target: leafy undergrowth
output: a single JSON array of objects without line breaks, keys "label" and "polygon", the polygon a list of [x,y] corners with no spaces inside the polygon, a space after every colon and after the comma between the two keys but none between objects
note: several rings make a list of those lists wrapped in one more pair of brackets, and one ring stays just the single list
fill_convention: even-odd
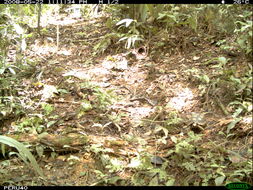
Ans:
[{"label": "leafy undergrowth", "polygon": [[[2,132],[26,144],[36,157],[46,177],[42,178],[35,176],[30,172],[30,168],[15,157],[0,162],[1,184],[24,185],[214,185],[224,185],[230,182],[242,181],[252,184],[252,142],[251,119],[252,109],[251,98],[252,68],[248,59],[240,56],[230,56],[212,43],[207,35],[199,37],[194,42],[183,39],[197,38],[183,29],[178,29],[176,38],[169,42],[162,38],[167,31],[161,31],[151,38],[148,45],[135,50],[118,49],[114,41],[118,34],[108,33],[108,28],[103,25],[106,17],[98,17],[91,20],[75,20],[71,23],[63,24],[66,17],[62,16],[60,43],[57,51],[56,34],[48,31],[56,31],[56,25],[52,24],[43,29],[44,33],[39,38],[31,40],[26,55],[30,63],[18,82],[12,82],[11,73],[5,81],[6,88],[14,84],[19,86],[18,98],[13,100],[10,95],[4,95],[6,101],[4,105],[17,112],[15,118],[3,120]],[[5,110],[3,118],[11,118],[10,114],[13,110]]]}]

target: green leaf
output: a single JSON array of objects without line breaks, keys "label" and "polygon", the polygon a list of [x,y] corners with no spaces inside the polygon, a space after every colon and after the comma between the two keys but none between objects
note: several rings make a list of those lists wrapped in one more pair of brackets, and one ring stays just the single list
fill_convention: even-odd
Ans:
[{"label": "green leaf", "polygon": [[126,27],[127,27],[135,20],[131,19],[124,19],[120,21],[116,24],[117,26],[123,24],[124,22]]},{"label": "green leaf", "polygon": [[63,94],[67,94],[68,92],[68,90],[64,89],[58,89],[58,92]]},{"label": "green leaf", "polygon": [[243,109],[242,107],[238,107],[235,111],[232,116],[235,118],[237,117],[242,113]]},{"label": "green leaf", "polygon": [[116,186],[117,181],[121,179],[119,176],[115,176],[109,179],[109,181],[110,184],[115,184]]},{"label": "green leaf", "polygon": [[219,186],[223,184],[225,177],[226,176],[219,176],[221,177],[217,177],[215,180],[216,187],[217,186]]},{"label": "green leaf", "polygon": [[1,144],[1,151],[4,157],[5,157],[5,144]]},{"label": "green leaf", "polygon": [[48,128],[55,124],[57,121],[49,121],[46,126]]},{"label": "green leaf", "polygon": [[128,50],[131,46],[132,42],[132,38],[131,37],[127,39],[127,48]]},{"label": "green leaf", "polygon": [[0,68],[0,74],[3,74],[5,72],[5,68]]},{"label": "green leaf", "polygon": [[189,16],[188,21],[190,26],[196,33],[197,29],[197,16],[195,15],[190,17]]},{"label": "green leaf", "polygon": [[218,60],[219,63],[223,65],[225,65],[227,63],[227,59],[224,57],[219,57]]},{"label": "green leaf", "polygon": [[40,158],[41,157],[42,157],[44,152],[44,148],[41,146],[36,146],[36,151]]},{"label": "green leaf", "polygon": [[177,138],[175,136],[171,136],[171,140],[175,143],[177,143]]},{"label": "green leaf", "polygon": [[168,186],[173,186],[175,181],[175,179],[171,178],[173,179],[169,179],[166,183],[165,185]]},{"label": "green leaf", "polygon": [[49,115],[54,109],[55,108],[51,105],[46,103],[42,103],[41,107],[42,105],[42,110],[43,108],[46,113],[44,114]]},{"label": "green leaf", "polygon": [[159,185],[158,178],[158,176],[157,176],[153,177],[153,179],[149,182],[149,186],[155,186]]},{"label": "green leaf", "polygon": [[16,74],[15,70],[10,67],[8,68],[11,74],[15,75]]},{"label": "green leaf", "polygon": [[2,143],[12,147],[16,148],[19,152],[20,157],[24,160],[23,161],[27,163],[26,157],[27,158],[28,158],[30,162],[30,163],[34,169],[39,175],[43,177],[44,176],[42,171],[38,164],[37,163],[35,159],[29,150],[21,143],[12,138],[0,135],[0,143]]},{"label": "green leaf", "polygon": [[81,104],[83,112],[84,111],[88,111],[92,109],[92,107],[91,103],[87,100],[83,100]]},{"label": "green leaf", "polygon": [[161,19],[165,18],[167,15],[166,13],[159,13],[158,16],[157,20],[158,18],[158,20]]},{"label": "green leaf", "polygon": [[231,75],[230,80],[238,84],[241,84],[241,80],[237,78],[236,79],[233,75],[232,77]]},{"label": "green leaf", "polygon": [[237,42],[241,48],[244,48],[245,46],[245,40],[243,39],[238,39]]},{"label": "green leaf", "polygon": [[186,162],[181,165],[183,166],[189,171],[196,171],[196,169],[192,162]]},{"label": "green leaf", "polygon": [[229,133],[231,129],[233,129],[238,122],[241,121],[242,118],[238,118],[229,123],[227,127],[227,132],[226,130],[227,134]]},{"label": "green leaf", "polygon": [[210,81],[209,77],[207,75],[203,75],[203,80],[207,83],[211,82]]},{"label": "green leaf", "polygon": [[123,37],[118,40],[121,41],[128,39],[128,37]]}]

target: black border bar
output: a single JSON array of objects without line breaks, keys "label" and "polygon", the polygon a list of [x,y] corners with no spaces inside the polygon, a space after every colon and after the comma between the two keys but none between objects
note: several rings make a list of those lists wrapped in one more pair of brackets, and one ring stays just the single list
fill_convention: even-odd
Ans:
[{"label": "black border bar", "polygon": [[201,0],[203,1],[197,0],[0,0],[1,4],[252,4],[252,0]]}]

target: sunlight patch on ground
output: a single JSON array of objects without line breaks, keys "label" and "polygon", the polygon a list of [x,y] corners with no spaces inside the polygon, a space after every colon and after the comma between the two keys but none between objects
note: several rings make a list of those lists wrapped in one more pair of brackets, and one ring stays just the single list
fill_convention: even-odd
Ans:
[{"label": "sunlight patch on ground", "polygon": [[59,12],[60,7],[57,5],[50,5],[51,7],[52,8],[48,10],[47,13],[43,14],[41,18],[41,25],[42,27],[46,27],[48,24],[57,25],[61,25],[61,26],[74,24],[75,23],[80,22],[80,20],[76,20],[75,18],[81,18],[82,16],[80,10],[80,5],[72,5],[72,6],[70,9],[69,7],[68,16],[65,16],[63,20],[59,20],[60,18]]},{"label": "sunlight patch on ground", "polygon": [[133,120],[134,122],[138,122],[145,117],[149,116],[153,111],[154,113],[154,109],[149,107],[130,107],[132,108],[128,108],[128,110],[130,113],[130,115],[129,115]]},{"label": "sunlight patch on ground", "polygon": [[40,44],[37,40],[37,43],[36,41],[32,48],[33,51],[36,52],[37,55],[46,55],[50,53],[51,52],[55,52],[56,50],[56,46],[52,44],[48,45],[47,44],[45,45],[40,45]]},{"label": "sunlight patch on ground", "polygon": [[62,21],[55,20],[51,20],[49,23],[49,24],[58,25],[64,26],[65,25],[70,25],[75,23],[80,22],[80,20],[76,20],[71,17],[68,17]]},{"label": "sunlight patch on ground", "polygon": [[34,42],[36,43],[33,45],[32,46],[32,50],[38,55],[47,55],[51,53],[57,53],[59,55],[63,55],[68,56],[72,55],[72,51],[65,48],[60,48],[62,49],[57,51],[57,49],[56,42],[48,43],[46,39],[44,42],[40,42],[39,40]]},{"label": "sunlight patch on ground", "polygon": [[89,74],[96,76],[99,75],[103,75],[110,74],[110,73],[107,69],[96,67],[94,68],[89,70]]},{"label": "sunlight patch on ground", "polygon": [[73,76],[80,79],[89,79],[89,75],[84,71],[80,70],[74,70],[76,69],[69,71],[62,75],[62,76],[66,77],[64,76]]},{"label": "sunlight patch on ground", "polygon": [[59,51],[56,53],[60,55],[62,54],[63,55],[69,56],[67,55],[72,55],[72,52],[66,49],[64,49]]},{"label": "sunlight patch on ground", "polygon": [[183,108],[190,106],[192,103],[191,99],[192,100],[194,96],[191,90],[192,89],[186,88],[182,88],[182,90],[177,93],[175,97],[171,98],[170,102],[169,100],[169,105],[175,109],[179,111],[183,110]]},{"label": "sunlight patch on ground", "polygon": [[127,70],[128,68],[128,62],[126,58],[118,56],[119,55],[115,55],[117,56],[109,57],[105,60],[102,62],[102,66],[106,69],[110,70],[114,68],[120,70]]}]

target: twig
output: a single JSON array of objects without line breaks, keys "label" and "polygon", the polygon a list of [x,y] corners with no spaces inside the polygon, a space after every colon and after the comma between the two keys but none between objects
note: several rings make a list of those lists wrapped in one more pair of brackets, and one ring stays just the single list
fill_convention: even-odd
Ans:
[{"label": "twig", "polygon": [[59,23],[57,23],[57,51],[58,53],[59,43]]},{"label": "twig", "polygon": [[38,16],[37,29],[38,34],[40,35],[40,27],[41,13],[41,6],[43,5],[39,4],[38,3],[38,8],[39,8],[38,12]]},{"label": "twig", "polygon": [[216,98],[215,98],[218,105],[226,116],[230,115],[229,114],[226,109],[224,105],[223,105],[220,100],[216,95]]},{"label": "twig", "polygon": [[133,98],[129,100],[132,101],[141,101],[145,100],[148,104],[154,107],[155,105],[150,99],[143,97],[139,97],[141,98]]},{"label": "twig", "polygon": [[77,104],[81,104],[81,102],[65,101],[55,100],[54,101],[50,100],[50,102],[57,103],[64,103]]}]

